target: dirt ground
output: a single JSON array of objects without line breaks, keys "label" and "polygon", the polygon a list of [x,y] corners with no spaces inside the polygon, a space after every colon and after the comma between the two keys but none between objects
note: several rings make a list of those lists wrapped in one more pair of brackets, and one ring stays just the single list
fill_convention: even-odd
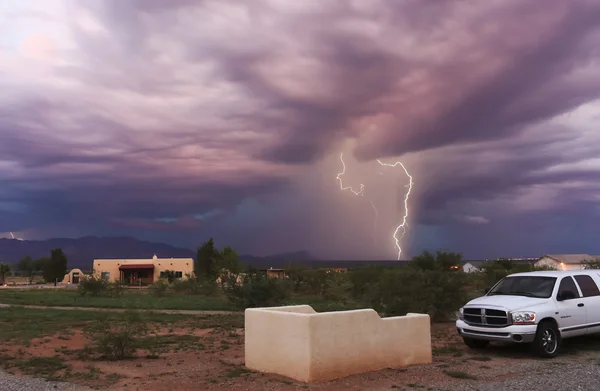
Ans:
[{"label": "dirt ground", "polygon": [[[54,336],[32,340],[26,345],[8,344],[0,348],[0,362],[9,372],[31,374],[88,386],[95,389],[118,390],[172,391],[187,390],[302,390],[352,390],[421,389],[435,390],[452,388],[452,384],[494,381],[506,378],[531,375],[531,366],[523,364],[543,361],[543,365],[550,368],[557,363],[553,360],[541,360],[531,357],[525,348],[505,346],[494,346],[479,352],[468,351],[456,334],[454,324],[433,324],[432,335],[434,362],[429,365],[384,370],[350,377],[334,381],[307,385],[280,376],[259,374],[244,368],[243,329],[232,329],[154,328],[154,343],[150,348],[138,350],[136,358],[122,361],[104,361],[89,353],[85,346],[90,342],[81,329],[61,330]],[[570,360],[590,360],[591,354],[599,362],[600,340],[576,341],[568,346],[564,354]]]}]

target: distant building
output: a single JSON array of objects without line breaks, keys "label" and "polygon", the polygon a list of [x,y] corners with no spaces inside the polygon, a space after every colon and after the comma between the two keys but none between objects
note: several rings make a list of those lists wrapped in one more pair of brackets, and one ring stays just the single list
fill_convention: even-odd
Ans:
[{"label": "distant building", "polygon": [[64,277],[61,283],[64,284],[79,284],[84,274],[80,269],[76,268],[71,270],[64,276]]},{"label": "distant building", "polygon": [[152,259],[96,259],[93,263],[93,274],[112,282],[120,282],[131,285],[148,285],[157,281],[161,278],[166,278],[166,271],[174,271],[176,279],[184,279],[193,274],[194,260],[191,258],[158,258],[155,254]]},{"label": "distant building", "polygon": [[482,265],[483,265],[485,261],[468,261],[461,265],[463,270],[466,273],[478,272],[482,270]]},{"label": "distant building", "polygon": [[600,261],[600,256],[595,256],[587,254],[549,254],[543,256],[536,261],[535,266],[542,267],[550,267],[559,270],[584,270],[586,262]]},{"label": "distant building", "polygon": [[284,279],[288,277],[284,269],[275,269],[271,267],[271,268],[264,270],[260,271],[266,273],[266,276],[269,277],[281,279]]}]

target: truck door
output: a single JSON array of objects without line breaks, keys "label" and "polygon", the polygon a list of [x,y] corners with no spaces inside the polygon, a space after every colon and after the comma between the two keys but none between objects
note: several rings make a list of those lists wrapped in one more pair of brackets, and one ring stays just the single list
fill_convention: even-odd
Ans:
[{"label": "truck door", "polygon": [[[557,300],[557,312],[559,328],[562,335],[568,337],[582,335],[586,333],[586,311],[579,290],[572,277],[566,276],[561,279],[557,294],[557,298],[562,296],[567,297],[563,300]],[[569,295],[564,295],[566,291]]]},{"label": "truck door", "polygon": [[[586,311],[586,321],[587,325],[586,330],[587,333],[593,333],[600,332],[600,291],[597,281],[589,275],[582,274],[580,275],[575,275],[574,278],[582,293],[582,299],[580,300],[583,304]],[[599,278],[595,276],[597,280]]]}]

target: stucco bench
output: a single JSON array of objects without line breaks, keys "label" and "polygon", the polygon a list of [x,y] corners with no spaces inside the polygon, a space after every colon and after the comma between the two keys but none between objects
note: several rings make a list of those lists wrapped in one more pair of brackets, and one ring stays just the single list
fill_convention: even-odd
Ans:
[{"label": "stucco bench", "polygon": [[310,305],[245,309],[245,364],[247,368],[261,372],[278,374],[303,382],[323,381],[371,371],[417,364],[426,364],[432,362],[430,319],[428,315],[420,314],[410,314],[398,317],[382,318],[372,309],[319,313],[315,312]]}]

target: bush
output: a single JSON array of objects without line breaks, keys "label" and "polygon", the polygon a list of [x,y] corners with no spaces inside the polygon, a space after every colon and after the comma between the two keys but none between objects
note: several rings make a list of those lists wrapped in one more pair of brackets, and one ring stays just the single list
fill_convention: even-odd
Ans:
[{"label": "bush", "polygon": [[96,276],[89,276],[81,279],[80,283],[77,288],[79,293],[83,296],[89,295],[92,296],[99,296],[104,295],[108,288],[108,281],[105,280]]},{"label": "bush", "polygon": [[430,315],[433,321],[448,321],[467,300],[465,289],[466,274],[462,273],[432,270],[420,270],[412,269],[389,269],[382,273],[378,282],[372,285],[367,294],[367,299],[375,310],[388,316],[401,316],[410,312],[417,313],[426,313]]},{"label": "bush", "polygon": [[177,293],[180,293],[196,295],[213,296],[219,292],[219,288],[218,284],[214,281],[201,280],[199,279],[188,277],[188,279],[182,280],[175,280],[171,286],[172,290]]},{"label": "bush", "polygon": [[151,294],[155,296],[160,297],[166,296],[169,292],[170,288],[168,282],[162,279],[161,279],[150,285],[149,289]]},{"label": "bush", "polygon": [[89,295],[90,296],[103,296],[118,297],[122,295],[124,291],[124,288],[122,284],[118,282],[110,283],[108,281],[97,276],[87,276],[82,278],[78,287],[78,292],[83,296]]},{"label": "bush", "polygon": [[106,318],[98,321],[87,330],[87,334],[92,341],[92,349],[108,360],[120,360],[132,357],[134,356],[142,338],[148,334],[149,328],[138,312],[126,312],[121,317],[115,318]]},{"label": "bush", "polygon": [[248,273],[242,277],[234,274],[222,277],[221,287],[230,302],[236,306],[242,309],[256,307],[277,306],[281,305],[288,296],[288,291],[286,282],[275,278],[271,278],[261,273]]},{"label": "bush", "polygon": [[385,268],[379,266],[375,266],[362,269],[354,270],[348,270],[347,275],[352,284],[352,290],[351,295],[356,299],[362,299],[367,293],[371,287],[375,284],[380,280],[381,276],[386,270]]},{"label": "bush", "polygon": [[323,297],[328,300],[343,304],[347,304],[352,301],[352,292],[353,286],[352,282],[346,273],[342,273],[330,272],[327,278],[324,291]]}]

